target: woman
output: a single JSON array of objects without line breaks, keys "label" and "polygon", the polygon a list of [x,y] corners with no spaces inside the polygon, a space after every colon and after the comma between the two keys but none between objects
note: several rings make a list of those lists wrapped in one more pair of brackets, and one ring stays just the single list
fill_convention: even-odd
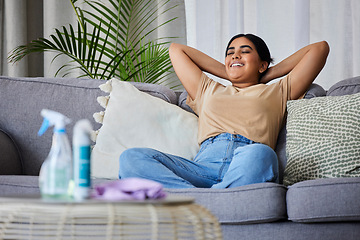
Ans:
[{"label": "woman", "polygon": [[[329,45],[325,42],[320,42],[309,45],[301,49],[275,66],[268,68],[272,60],[268,48],[262,39],[252,34],[240,34],[235,36],[230,40],[226,50],[225,65],[193,48],[184,45],[172,43],[169,49],[170,58],[177,75],[188,93],[187,103],[199,117],[199,127],[198,140],[201,145],[199,152],[192,161],[180,157],[167,154],[151,149],[136,148],[124,151],[120,158],[120,169],[119,174],[120,178],[133,177],[139,177],[153,180],[161,183],[165,188],[227,188],[262,182],[278,182],[278,159],[274,150],[279,132],[283,123],[286,110],[286,100],[301,98],[324,66],[329,52]],[[224,86],[207,77],[204,72],[210,73],[221,78],[231,81],[232,86]],[[278,82],[268,85],[264,84],[272,80],[283,76],[287,76]]]}]

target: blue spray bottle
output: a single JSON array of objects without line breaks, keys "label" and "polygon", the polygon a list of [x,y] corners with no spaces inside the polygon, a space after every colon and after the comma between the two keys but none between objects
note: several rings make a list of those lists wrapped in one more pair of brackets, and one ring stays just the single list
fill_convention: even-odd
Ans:
[{"label": "blue spray bottle", "polygon": [[47,130],[49,126],[54,126],[54,130],[51,149],[48,156],[42,165],[39,176],[39,186],[42,197],[46,199],[69,199],[70,197],[69,187],[72,179],[72,157],[70,144],[66,133],[65,126],[70,123],[70,119],[63,115],[57,112],[46,109],[43,109],[40,114],[45,118],[38,134],[40,136]]},{"label": "blue spray bottle", "polygon": [[93,130],[90,121],[86,119],[82,119],[75,124],[73,132],[73,144],[74,176],[74,189],[73,196],[75,200],[80,201],[89,198],[91,184],[90,169],[91,144],[90,135]]}]

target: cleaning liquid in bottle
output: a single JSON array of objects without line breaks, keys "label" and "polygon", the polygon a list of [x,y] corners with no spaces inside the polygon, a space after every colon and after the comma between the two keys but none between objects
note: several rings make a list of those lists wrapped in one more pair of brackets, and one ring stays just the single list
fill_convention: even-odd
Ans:
[{"label": "cleaning liquid in bottle", "polygon": [[91,142],[90,135],[93,129],[92,128],[90,121],[86,119],[82,119],[76,123],[74,127],[73,140],[73,144],[74,176],[74,189],[73,196],[75,200],[80,201],[89,198],[90,192],[91,183],[90,170]]},{"label": "cleaning liquid in bottle", "polygon": [[42,109],[41,114],[44,118],[43,123],[38,133],[40,136],[47,130],[49,126],[54,126],[54,130],[51,149],[48,156],[42,165],[39,176],[39,185],[41,194],[44,199],[60,199],[65,200],[71,198],[69,188],[72,178],[72,157],[70,144],[66,133],[65,126],[70,123],[70,119],[60,113],[46,109]]}]

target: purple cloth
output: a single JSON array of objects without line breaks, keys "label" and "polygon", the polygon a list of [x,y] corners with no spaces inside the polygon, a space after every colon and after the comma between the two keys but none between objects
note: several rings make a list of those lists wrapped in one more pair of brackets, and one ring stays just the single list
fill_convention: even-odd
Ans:
[{"label": "purple cloth", "polygon": [[161,199],[166,197],[166,193],[164,192],[161,184],[154,181],[138,178],[127,178],[123,179],[114,181],[99,185],[94,188],[95,190],[93,194],[92,193],[92,198],[104,200],[110,200],[114,201],[123,200],[134,200],[157,199]]}]

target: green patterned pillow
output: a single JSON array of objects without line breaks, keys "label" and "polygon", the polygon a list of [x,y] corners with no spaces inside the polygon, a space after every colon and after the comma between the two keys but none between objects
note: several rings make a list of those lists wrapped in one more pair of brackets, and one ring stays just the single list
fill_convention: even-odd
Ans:
[{"label": "green patterned pillow", "polygon": [[288,101],[287,106],[288,113],[287,124],[287,136],[286,145],[287,165],[285,169],[283,181],[285,185],[291,185],[297,182],[320,178],[351,177],[360,177],[360,93],[351,95],[319,97],[311,99],[307,99]]}]

